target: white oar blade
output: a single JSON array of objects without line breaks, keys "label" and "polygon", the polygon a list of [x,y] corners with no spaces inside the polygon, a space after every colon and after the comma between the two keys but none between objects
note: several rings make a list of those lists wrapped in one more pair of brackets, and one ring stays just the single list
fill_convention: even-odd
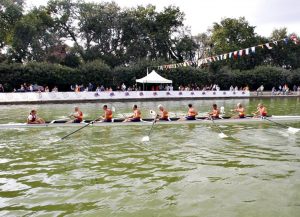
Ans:
[{"label": "white oar blade", "polygon": [[149,136],[145,136],[142,138],[142,142],[149,142],[150,141],[150,137]]},{"label": "white oar blade", "polygon": [[150,115],[155,116],[156,116],[156,112],[154,110],[150,110]]},{"label": "white oar blade", "polygon": [[116,110],[114,106],[112,106],[111,109],[114,113]]},{"label": "white oar blade", "polygon": [[288,132],[295,134],[299,132],[300,130],[300,129],[291,127],[289,127],[288,130]]},{"label": "white oar blade", "polygon": [[219,137],[223,139],[224,138],[228,138],[228,136],[227,135],[223,133],[219,133],[219,135],[218,133]]}]

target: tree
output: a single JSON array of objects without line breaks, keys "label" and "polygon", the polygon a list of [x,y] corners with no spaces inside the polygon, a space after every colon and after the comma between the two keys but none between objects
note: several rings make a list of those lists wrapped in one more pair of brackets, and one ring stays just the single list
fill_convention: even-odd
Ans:
[{"label": "tree", "polygon": [[[223,19],[220,23],[215,23],[210,31],[211,32],[212,50],[213,55],[217,54],[217,55],[230,52],[247,48],[257,44],[260,41],[255,32],[255,27],[250,25],[243,16],[239,19],[231,18],[227,18]],[[247,69],[255,67],[256,63],[253,56],[249,56],[234,60],[227,60],[227,62],[232,68]]]},{"label": "tree", "polygon": [[2,0],[0,3],[0,50],[6,46],[10,45],[12,40],[14,27],[16,22],[22,18],[23,14],[23,0]]}]

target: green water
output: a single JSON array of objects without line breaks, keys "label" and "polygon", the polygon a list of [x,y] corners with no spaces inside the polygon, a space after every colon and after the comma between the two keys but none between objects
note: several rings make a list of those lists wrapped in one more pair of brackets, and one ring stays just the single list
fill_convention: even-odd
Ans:
[{"label": "green water", "polygon": [[[300,134],[294,135],[269,123],[258,124],[248,124],[220,125],[225,133],[233,137],[228,139],[218,139],[218,131],[212,126],[193,125],[155,126],[150,144],[141,144],[141,138],[147,134],[150,126],[97,127],[84,129],[63,142],[55,142],[59,138],[77,128],[57,128],[0,130],[0,216],[132,216],[141,217],[156,216],[163,217],[167,216],[244,217],[265,217],[300,216]],[[24,122],[29,111],[33,107],[38,109],[40,116],[48,120],[63,118],[72,111],[74,104],[64,104],[60,105],[36,105],[0,106],[0,123],[17,122]],[[300,115],[300,98],[263,100],[271,113],[278,115]],[[193,102],[202,114],[206,113],[212,103],[216,102],[229,110],[239,101],[235,100],[201,100]],[[174,116],[185,112],[188,101],[168,101],[159,103],[166,105]],[[87,119],[93,119],[100,110],[101,104],[79,104]],[[117,117],[129,112],[133,103],[114,103]],[[155,108],[159,102],[140,102],[144,116],[148,116],[149,110]],[[249,113],[254,110],[259,100],[245,100],[240,101],[248,107]],[[300,127],[299,123],[289,124],[294,127]]]}]

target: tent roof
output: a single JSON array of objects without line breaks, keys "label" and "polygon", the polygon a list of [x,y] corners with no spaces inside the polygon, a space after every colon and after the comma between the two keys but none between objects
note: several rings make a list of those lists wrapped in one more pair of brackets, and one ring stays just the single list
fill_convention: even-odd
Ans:
[{"label": "tent roof", "polygon": [[172,83],[172,80],[169,80],[161,76],[153,70],[152,71],[152,72],[146,76],[140,79],[137,79],[136,82],[139,83],[154,83],[159,84],[168,83]]}]

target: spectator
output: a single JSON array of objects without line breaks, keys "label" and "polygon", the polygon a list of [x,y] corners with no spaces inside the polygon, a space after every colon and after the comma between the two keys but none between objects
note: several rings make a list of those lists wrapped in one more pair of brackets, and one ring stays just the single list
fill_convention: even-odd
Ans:
[{"label": "spectator", "polygon": [[259,94],[259,92],[262,96],[263,94],[264,86],[262,84],[257,90],[257,97]]},{"label": "spectator", "polygon": [[235,91],[238,91],[238,86],[236,86],[235,89]]},{"label": "spectator", "polygon": [[300,86],[298,86],[297,90],[297,94],[300,95]]},{"label": "spectator", "polygon": [[89,83],[88,86],[88,91],[93,91],[94,85],[93,87],[92,83]]},{"label": "spectator", "polygon": [[121,87],[122,92],[123,91],[126,91],[126,85],[123,83]]},{"label": "spectator", "polygon": [[102,85],[101,84],[100,91],[104,92],[102,91],[105,91],[105,87]]},{"label": "spectator", "polygon": [[31,83],[29,86],[29,91],[32,92],[33,92],[33,85]]},{"label": "spectator", "polygon": [[17,90],[17,92],[25,92],[25,90],[24,85],[21,85],[20,89]]},{"label": "spectator", "polygon": [[231,85],[229,90],[232,91],[234,90],[234,87]]},{"label": "spectator", "polygon": [[49,92],[49,87],[47,85],[44,90],[45,92]]},{"label": "spectator", "polygon": [[282,91],[282,87],[283,86],[279,85],[278,90],[278,96],[281,92],[282,94],[283,89]]},{"label": "spectator", "polygon": [[276,95],[276,88],[274,87],[273,86],[271,94],[272,96]]},{"label": "spectator", "polygon": [[2,84],[0,84],[0,92],[4,92],[4,88]]},{"label": "spectator", "polygon": [[172,83],[169,88],[170,88],[170,91],[173,91],[174,87],[173,89]]},{"label": "spectator", "polygon": [[297,91],[297,87],[294,83],[293,90],[295,94]]},{"label": "spectator", "polygon": [[57,86],[54,86],[53,90],[52,88],[52,92],[58,92],[58,90]]}]

